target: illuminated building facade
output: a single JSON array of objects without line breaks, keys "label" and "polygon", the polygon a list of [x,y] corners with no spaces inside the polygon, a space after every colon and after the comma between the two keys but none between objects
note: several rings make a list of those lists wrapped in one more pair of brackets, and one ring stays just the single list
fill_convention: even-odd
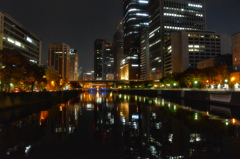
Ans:
[{"label": "illuminated building facade", "polygon": [[78,54],[76,49],[70,49],[70,53],[69,56],[70,60],[69,63],[70,61],[69,66],[70,67],[69,74],[69,80],[78,80]]},{"label": "illuminated building facade", "polygon": [[144,28],[141,32],[141,72],[140,79],[144,80],[148,80],[150,79],[149,75],[150,70],[149,59],[149,35],[148,37],[149,33],[148,28]]},{"label": "illuminated building facade", "polygon": [[28,58],[31,62],[36,64],[41,67],[41,41],[38,37],[28,30],[22,25],[7,14],[1,11],[0,12],[0,21],[1,19],[0,28],[0,50],[5,49],[3,48],[13,49],[19,52]]},{"label": "illuminated building facade", "polygon": [[103,62],[102,69],[102,76],[103,74],[102,79],[105,80],[113,80],[114,78],[114,58],[112,50],[112,44],[108,43],[103,43],[102,50],[103,55],[102,58],[102,64]]},{"label": "illuminated building facade", "polygon": [[221,55],[226,54],[231,54],[231,38],[225,34],[218,34],[214,31],[184,31],[180,32],[171,33],[169,36],[165,37],[164,44],[164,49],[165,47],[164,54],[164,71],[165,75],[173,73],[179,73],[184,71],[189,68],[197,68],[197,63],[204,60]]},{"label": "illuminated building facade", "polygon": [[61,76],[63,80],[68,80],[69,70],[70,56],[69,58],[70,52],[70,48],[67,44],[63,43],[57,43],[55,44],[50,44],[48,47],[48,66],[54,66],[54,69],[58,71]]},{"label": "illuminated building facade", "polygon": [[120,80],[121,78],[121,72],[120,65],[121,59],[124,55],[123,48],[124,43],[123,42],[123,33],[124,35],[123,29],[123,25],[121,20],[118,26],[117,25],[117,30],[114,35],[113,38],[113,43],[112,48],[114,59],[114,79],[116,80]]},{"label": "illuminated building facade", "polygon": [[106,40],[104,39],[96,39],[94,43],[94,79],[98,80],[102,80],[102,65],[103,51],[102,53],[103,49],[103,47],[102,49],[104,43],[106,43]]},{"label": "illuminated building facade", "polygon": [[46,80],[46,90],[53,90],[57,89],[57,86],[61,84],[60,83],[58,84],[54,83],[57,81],[61,82],[59,79],[59,75],[58,71],[56,71],[53,67],[43,66],[42,67],[44,68],[45,72],[46,75],[42,78],[45,78]]},{"label": "illuminated building facade", "polygon": [[123,23],[124,33],[124,56],[121,61],[120,68],[127,67],[130,72],[127,74],[121,72],[121,79],[126,79],[124,80],[133,79],[139,79],[140,77],[140,31],[144,28],[148,26],[148,13],[147,9],[148,5],[148,0],[125,0],[123,1],[124,15]]},{"label": "illuminated building facade", "polygon": [[174,0],[176,1],[168,0],[149,0],[149,40],[150,62],[150,79],[158,79],[163,77],[165,73],[164,72],[164,37],[169,35],[172,32],[179,32],[185,30],[206,30],[205,5],[205,0]]}]

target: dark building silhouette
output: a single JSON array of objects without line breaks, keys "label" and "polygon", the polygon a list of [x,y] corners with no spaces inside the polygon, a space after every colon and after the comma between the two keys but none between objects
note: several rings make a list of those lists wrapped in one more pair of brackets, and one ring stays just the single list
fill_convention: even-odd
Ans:
[{"label": "dark building silhouette", "polygon": [[121,78],[121,72],[120,65],[121,57],[122,59],[124,55],[123,48],[123,36],[124,32],[123,31],[123,25],[121,20],[118,26],[117,25],[117,30],[114,35],[113,37],[113,41],[112,50],[114,58],[114,79],[116,80],[120,80]]},{"label": "dark building silhouette", "polygon": [[102,49],[104,43],[106,43],[106,40],[104,39],[96,39],[94,43],[94,79],[98,80],[102,80],[102,61],[103,55],[102,51],[103,47]]}]

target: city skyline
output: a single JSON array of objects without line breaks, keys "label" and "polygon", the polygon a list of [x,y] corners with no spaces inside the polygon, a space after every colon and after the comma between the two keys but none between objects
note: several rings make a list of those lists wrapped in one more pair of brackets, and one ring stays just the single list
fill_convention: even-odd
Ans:
[{"label": "city skyline", "polygon": [[[67,44],[72,48],[77,49],[79,54],[79,66],[83,67],[83,70],[88,71],[93,70],[93,54],[94,50],[93,46],[95,39],[104,38],[109,42],[112,42],[113,36],[116,30],[115,24],[118,24],[118,19],[122,19],[123,15],[122,10],[122,0],[112,1],[113,0],[91,1],[77,1],[73,0],[71,1],[59,0],[57,4],[53,1],[49,1],[45,0],[36,2],[36,1],[25,0],[25,3],[15,0],[1,0],[2,2],[0,9],[1,10],[9,15],[19,22],[25,27],[36,34],[42,41],[42,64],[47,64],[47,46],[52,43],[61,43],[63,42]],[[214,30],[220,33],[226,33],[227,35],[231,35],[239,31],[240,23],[238,23],[238,16],[240,12],[237,8],[240,6],[240,2],[237,0],[231,0],[231,4],[228,0],[208,0],[206,3],[206,8],[207,30]]]}]

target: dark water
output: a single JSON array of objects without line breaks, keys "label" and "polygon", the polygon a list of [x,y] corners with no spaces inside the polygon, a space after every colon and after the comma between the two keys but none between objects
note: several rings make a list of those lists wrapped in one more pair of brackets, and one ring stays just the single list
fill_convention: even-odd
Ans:
[{"label": "dark water", "polygon": [[78,98],[74,98],[67,101],[62,101],[40,105],[30,106],[15,109],[0,111],[0,159],[5,158],[31,158],[35,159],[76,158],[84,159],[93,158],[165,158],[171,159],[190,158],[217,158],[240,158],[239,125],[239,116],[240,108],[223,107],[218,105],[212,105],[191,101],[177,101],[173,99],[154,98],[110,93],[99,93],[86,93],[80,94]]}]

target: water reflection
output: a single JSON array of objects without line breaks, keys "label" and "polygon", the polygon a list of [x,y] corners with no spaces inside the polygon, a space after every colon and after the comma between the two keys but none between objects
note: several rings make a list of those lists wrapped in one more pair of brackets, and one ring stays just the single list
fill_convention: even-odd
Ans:
[{"label": "water reflection", "polygon": [[95,137],[102,140],[104,145],[106,143],[108,138],[114,139],[114,146],[120,149],[124,149],[124,157],[131,158],[179,158],[214,157],[225,158],[225,155],[230,156],[233,158],[239,156],[239,136],[238,138],[239,129],[236,125],[236,119],[225,119],[218,116],[211,115],[208,111],[202,111],[188,107],[168,102],[167,100],[160,98],[153,98],[133,96],[119,94],[114,96],[115,101],[114,106],[108,107],[111,97],[103,96],[97,96],[104,102],[97,102],[94,106],[94,121],[93,128],[95,132]]},{"label": "water reflection", "polygon": [[[204,107],[204,109],[198,109],[199,105],[186,106],[171,102],[160,97],[154,98],[111,93],[100,92],[98,93],[81,93],[78,98],[72,99],[66,102],[61,102],[45,109],[32,111],[36,108],[32,106],[30,112],[26,107],[18,110],[4,111],[0,112],[0,158],[18,158],[31,157],[40,155],[36,150],[50,143],[61,143],[66,146],[59,150],[52,150],[53,154],[57,152],[59,153],[64,150],[70,145],[70,149],[77,149],[77,151],[71,151],[71,155],[81,157],[85,153],[84,150],[93,149],[98,149],[105,150],[98,153],[96,151],[91,157],[87,154],[89,158],[93,157],[98,158],[100,154],[103,156],[114,149],[115,154],[114,158],[237,158],[240,156],[239,127],[240,123],[238,118],[232,118],[232,114],[229,113],[229,108],[209,105]],[[76,143],[80,146],[85,147],[85,149],[80,149],[72,143]],[[220,110],[221,116],[215,116],[216,110]],[[67,156],[70,152],[66,151],[63,153]],[[21,113],[23,110],[29,113]],[[87,139],[86,143],[82,142]],[[228,112],[226,117],[226,113],[222,112]],[[48,156],[49,154],[42,154]]]}]

